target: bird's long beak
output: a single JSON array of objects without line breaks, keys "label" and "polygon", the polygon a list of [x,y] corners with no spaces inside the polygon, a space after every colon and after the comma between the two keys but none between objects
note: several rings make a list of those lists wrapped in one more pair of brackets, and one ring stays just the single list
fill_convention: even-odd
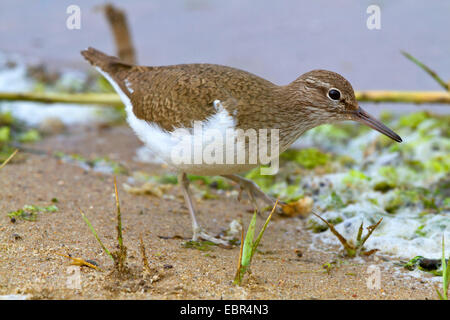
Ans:
[{"label": "bird's long beak", "polygon": [[372,128],[389,137],[397,142],[402,142],[402,141],[401,137],[381,122],[369,114],[360,107],[358,107],[358,109],[353,113],[351,113],[351,118],[352,120],[357,121],[366,125]]}]

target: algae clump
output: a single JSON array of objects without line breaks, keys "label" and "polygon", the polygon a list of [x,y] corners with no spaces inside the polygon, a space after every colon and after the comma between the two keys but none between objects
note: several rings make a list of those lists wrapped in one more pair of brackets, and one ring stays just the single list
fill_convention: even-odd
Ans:
[{"label": "algae clump", "polygon": [[289,150],[285,152],[281,155],[281,158],[287,160],[294,161],[299,164],[303,167],[307,169],[314,169],[315,167],[327,165],[330,159],[330,155],[322,152],[315,148],[307,148],[300,150]]}]

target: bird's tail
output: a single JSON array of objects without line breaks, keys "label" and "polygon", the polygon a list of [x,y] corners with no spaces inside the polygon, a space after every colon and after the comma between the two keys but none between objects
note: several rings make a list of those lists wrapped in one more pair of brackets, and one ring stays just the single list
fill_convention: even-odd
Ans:
[{"label": "bird's tail", "polygon": [[129,68],[134,66],[129,63],[123,61],[116,57],[108,55],[94,48],[90,47],[87,49],[80,52],[86,60],[92,65],[96,67],[109,74],[113,73],[119,69],[124,68]]},{"label": "bird's tail", "polygon": [[87,61],[99,71],[110,83],[119,95],[123,94],[130,97],[131,92],[127,88],[124,82],[127,78],[130,70],[134,65],[123,61],[116,57],[108,55],[96,49],[90,47],[86,50],[81,51],[81,53]]}]

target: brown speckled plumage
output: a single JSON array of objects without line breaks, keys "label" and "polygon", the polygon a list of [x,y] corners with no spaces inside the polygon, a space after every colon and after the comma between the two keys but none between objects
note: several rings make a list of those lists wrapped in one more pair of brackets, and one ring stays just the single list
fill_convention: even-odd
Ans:
[{"label": "brown speckled plumage", "polygon": [[[133,111],[137,118],[156,124],[164,130],[171,131],[177,128],[190,128],[195,120],[202,121],[214,115],[217,111],[212,104],[216,100],[220,100],[227,112],[234,117],[237,129],[279,129],[281,149],[284,150],[304,132],[321,124],[350,119],[360,121],[358,112],[359,108],[351,84],[339,74],[324,70],[313,70],[302,75],[288,85],[278,86],[269,81],[245,71],[225,66],[210,64],[187,64],[155,67],[137,66],[122,62],[118,58],[107,55],[93,48],[89,48],[81,53],[93,65],[98,67],[110,75],[130,99],[133,106]],[[339,90],[341,97],[335,102],[327,95],[332,88]],[[397,141],[402,140],[394,133],[388,133]]]}]

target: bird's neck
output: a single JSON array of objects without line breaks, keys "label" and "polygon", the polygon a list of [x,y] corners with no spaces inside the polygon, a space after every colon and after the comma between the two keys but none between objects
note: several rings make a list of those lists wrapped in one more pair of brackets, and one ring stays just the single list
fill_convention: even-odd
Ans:
[{"label": "bird's neck", "polygon": [[299,93],[289,85],[287,86],[279,86],[269,87],[264,90],[260,90],[261,95],[255,96],[251,105],[241,109],[237,116],[237,124],[239,128],[244,130],[253,129],[257,131],[261,129],[278,129],[280,149],[281,152],[285,150],[301,136],[306,131],[324,123],[326,123],[326,119],[317,114],[317,109],[312,107],[313,103],[308,96]]},{"label": "bird's neck", "polygon": [[312,106],[312,102],[308,99],[304,98],[288,86],[279,86],[274,92],[276,103],[274,107],[267,111],[274,120],[273,127],[279,129],[280,137],[280,148],[283,152],[302,135],[302,134],[311,129],[327,122],[325,117],[322,117],[317,114],[317,110]]}]

